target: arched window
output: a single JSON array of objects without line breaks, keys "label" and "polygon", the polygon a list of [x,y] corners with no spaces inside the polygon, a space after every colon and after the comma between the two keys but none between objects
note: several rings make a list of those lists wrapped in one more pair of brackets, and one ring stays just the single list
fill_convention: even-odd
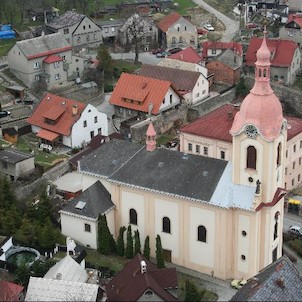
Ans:
[{"label": "arched window", "polygon": [[164,217],[162,221],[162,231],[166,233],[171,233],[171,228],[170,219],[168,217]]},{"label": "arched window", "polygon": [[275,214],[275,215],[274,219],[275,218],[274,233],[274,241],[278,236],[278,221],[280,213],[278,210]]},{"label": "arched window", "polygon": [[281,163],[281,143],[278,144],[277,153],[277,165],[278,167]]},{"label": "arched window", "polygon": [[135,209],[130,209],[129,214],[129,220],[130,222],[128,223],[132,224],[137,225],[137,213]]},{"label": "arched window", "polygon": [[198,226],[198,241],[205,242],[206,242],[206,237],[207,233],[206,229],[203,225],[199,225],[201,226]]},{"label": "arched window", "polygon": [[262,75],[262,70],[260,68],[258,72],[259,72],[259,77],[263,76]]},{"label": "arched window", "polygon": [[247,149],[247,161],[246,168],[251,169],[256,169],[257,153],[256,148],[253,146],[249,146]]},{"label": "arched window", "polygon": [[264,69],[263,72],[263,77],[266,77],[266,69]]}]

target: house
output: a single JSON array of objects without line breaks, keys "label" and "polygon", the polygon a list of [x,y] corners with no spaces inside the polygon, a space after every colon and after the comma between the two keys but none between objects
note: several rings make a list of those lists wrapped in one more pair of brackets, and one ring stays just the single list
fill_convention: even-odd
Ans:
[{"label": "house", "polygon": [[98,231],[98,223],[99,215],[106,215],[108,226],[111,233],[115,233],[114,216],[114,211],[115,205],[112,203],[110,194],[101,182],[97,181],[86,189],[78,196],[68,201],[66,205],[60,211],[61,226],[62,234],[71,237],[85,246],[97,249],[98,245],[97,237]]},{"label": "house", "polygon": [[[50,21],[59,16],[59,11],[58,9],[54,7],[31,7],[26,10],[27,16],[29,18],[33,20],[31,21],[41,21],[46,23]],[[36,5],[38,6],[40,4]]]},{"label": "house", "polygon": [[[235,114],[239,111],[240,107],[238,105],[226,104],[201,117],[195,121],[185,126],[180,129],[180,151],[192,154],[212,157],[229,161],[232,161],[232,137],[229,132],[232,126]],[[287,145],[285,157],[285,188],[288,190],[301,186],[302,182],[301,176],[302,158],[302,119],[286,116],[286,119],[288,124]]]},{"label": "house", "polygon": [[109,19],[111,20],[97,21],[96,20],[96,24],[100,27],[104,43],[108,42],[109,44],[114,43],[118,34],[119,29],[124,25],[125,21],[125,19],[112,19],[114,20]]},{"label": "house", "polygon": [[241,77],[242,57],[230,49],[226,49],[226,50],[207,63],[206,67],[209,73],[214,75],[214,80],[213,78],[214,83],[225,83],[231,85],[235,85],[239,82]]},{"label": "house", "polygon": [[302,291],[302,278],[297,269],[286,255],[277,260],[277,261],[269,265],[262,270],[257,275],[252,278],[234,295],[230,301],[301,301]]},{"label": "house", "polygon": [[11,302],[16,301],[23,301],[24,295],[24,287],[15,283],[2,280],[0,280],[0,301],[6,302],[11,301]]},{"label": "house", "polygon": [[222,279],[248,279],[282,256],[282,237],[284,205],[284,197],[287,192],[284,188],[287,127],[286,121],[283,116],[281,103],[271,88],[270,83],[264,75],[270,73],[270,54],[264,37],[260,48],[257,53],[255,84],[249,95],[244,100],[233,121],[231,129],[233,148],[233,160],[229,161],[156,147],[156,132],[151,121],[148,126],[145,145],[123,140],[111,140],[84,158],[79,160],[78,172],[83,174],[83,178],[93,176],[106,186],[116,207],[114,211],[115,230],[114,237],[118,237],[119,227],[131,225],[133,231],[139,230],[142,243],[148,234],[150,241],[150,256],[155,258],[155,237],[160,235],[166,261]]},{"label": "house", "polygon": [[[300,71],[301,55],[300,50],[298,46],[295,42],[289,40],[273,39],[267,39],[268,48],[271,54],[270,61],[271,65],[270,76],[271,80],[278,81],[287,85],[291,85],[295,82],[297,75]],[[262,38],[252,37],[248,46],[245,58],[245,65],[249,67],[251,72],[254,70],[254,66],[256,59],[256,52],[259,48],[261,44]]]},{"label": "house", "polygon": [[127,119],[141,115],[146,115],[148,114],[157,115],[180,104],[181,100],[181,96],[171,82],[149,77],[138,75],[122,73],[116,85],[110,98],[109,103],[114,106],[115,114],[123,119]]},{"label": "house", "polygon": [[157,46],[158,34],[158,30],[154,23],[153,19],[142,16],[138,14],[131,15],[119,29],[117,39],[117,43],[121,46],[131,49],[131,44],[135,49],[135,38],[137,42],[137,46],[139,51],[149,51]]},{"label": "house", "polygon": [[13,144],[17,143],[18,139],[18,132],[15,128],[11,127],[13,128],[8,128],[2,129],[2,135],[3,139]]},{"label": "house", "polygon": [[63,14],[53,20],[45,25],[45,33],[61,33],[67,41],[72,47],[80,47],[78,48],[87,47],[98,47],[102,42],[102,36],[101,29],[90,19],[86,15],[80,14],[73,10],[71,11],[67,11]]},{"label": "house", "polygon": [[50,93],[46,93],[31,115],[27,120],[27,123],[31,125],[33,134],[34,132],[42,141],[42,142],[53,146],[57,144],[62,144],[71,148],[79,148],[87,144],[95,135],[99,134],[108,135],[108,126],[107,115],[98,111],[95,107],[90,104],[86,104]]},{"label": "house", "polygon": [[140,301],[144,300],[159,301],[179,301],[177,297],[177,290],[178,286],[176,268],[167,268],[159,269],[152,263],[146,259],[141,254],[137,254],[114,278],[105,285],[105,290],[108,302],[115,301]]},{"label": "house", "polygon": [[279,37],[283,40],[289,40],[294,42],[298,44],[299,47],[301,47],[302,39],[302,13],[295,13],[293,14],[289,14],[288,17],[287,23],[283,26],[279,28]]},{"label": "house", "polygon": [[202,43],[202,56],[204,60],[209,61],[213,59],[219,55],[223,52],[228,49],[232,50],[234,53],[241,57],[243,57],[243,49],[241,44],[237,42],[230,42],[210,41],[206,41]]},{"label": "house", "polygon": [[172,54],[167,57],[163,58],[157,65],[160,66],[174,68],[178,68],[182,70],[194,71],[202,73],[207,79],[208,72],[202,57],[190,46],[187,47],[179,52]]},{"label": "house", "polygon": [[11,177],[11,179],[15,180],[30,173],[34,171],[35,167],[34,159],[34,155],[23,152],[13,149],[5,149],[1,151],[0,152],[0,163],[1,161],[0,169],[1,173],[2,173]]},{"label": "house", "polygon": [[159,30],[159,45],[165,48],[179,47],[184,48],[182,47],[192,46],[193,48],[197,48],[197,27],[195,26],[189,21],[185,18],[176,12],[173,12],[165,17],[156,24]]},{"label": "house", "polygon": [[39,81],[44,80],[48,88],[50,88],[62,85],[66,85],[68,81],[74,80],[82,75],[86,60],[72,54],[72,48],[61,33],[56,33],[54,34],[46,35],[30,39],[19,41],[8,51],[8,65],[12,73],[28,87],[31,87]]},{"label": "house", "polygon": [[178,93],[182,95],[184,99],[187,104],[195,104],[208,96],[209,92],[209,83],[206,77],[202,73],[194,71],[182,70],[177,68],[173,68],[151,65],[147,64],[143,64],[139,70],[138,69],[138,74],[147,77],[151,77],[155,79],[171,82],[176,89],[177,89]]},{"label": "house", "polygon": [[25,301],[77,301],[89,301],[93,302],[97,301],[101,301],[101,292],[100,288],[98,284],[94,284],[84,283],[72,281],[68,281],[57,279],[49,279],[34,277],[30,277],[26,295],[25,297]]}]

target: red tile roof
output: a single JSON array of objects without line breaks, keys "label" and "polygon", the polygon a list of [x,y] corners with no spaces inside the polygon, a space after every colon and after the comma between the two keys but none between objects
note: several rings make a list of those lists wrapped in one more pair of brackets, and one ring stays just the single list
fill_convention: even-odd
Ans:
[{"label": "red tile roof", "polygon": [[45,139],[49,141],[52,141],[56,139],[59,135],[59,134],[43,129],[41,129],[37,134],[38,137]]},{"label": "red tile roof", "polygon": [[24,289],[24,287],[14,283],[5,281],[0,281],[0,301],[19,301],[20,299],[20,295]]},{"label": "red tile roof", "polygon": [[[231,143],[232,141],[232,137],[229,132],[231,128],[233,123],[233,119],[236,113],[240,107],[235,107],[231,104],[226,104],[211,112],[201,117],[195,121],[181,128],[180,131],[182,132],[204,137],[220,140]],[[290,117],[285,117],[287,121],[290,126],[288,130],[287,139],[289,141],[294,137],[302,132],[302,119],[298,118]]]},{"label": "red tile roof", "polygon": [[236,53],[241,56],[243,56],[243,49],[241,44],[237,42],[223,42],[217,41],[219,42],[213,41],[206,41],[202,43],[202,57],[205,58],[208,56],[208,49],[222,49],[220,50],[230,49],[234,51]]},{"label": "red tile roof", "polygon": [[[271,58],[271,62],[272,66],[289,67],[291,65],[295,51],[299,46],[294,42],[289,40],[271,39],[266,39],[267,45],[272,55]],[[263,38],[252,37],[249,44],[245,57],[247,66],[254,66],[256,59],[256,51],[260,48]]]},{"label": "red tile roof", "polygon": [[61,56],[55,55],[50,55],[43,60],[44,63],[48,63],[48,64],[56,62],[63,61],[63,58],[59,57]]},{"label": "red tile roof", "polygon": [[181,15],[176,12],[174,12],[164,17],[157,25],[157,26],[161,31],[166,32],[167,32],[170,27],[179,19],[182,17]]},{"label": "red tile roof", "polygon": [[72,50],[72,47],[71,46],[67,46],[65,47],[59,48],[44,52],[38,53],[39,54],[30,55],[26,55],[27,60],[28,59],[32,59],[44,56],[46,56],[62,52],[70,50]]},{"label": "red tile roof", "polygon": [[[143,296],[146,290],[150,290],[164,301],[178,301],[178,299],[169,293],[167,289],[176,289],[178,285],[176,269],[172,268],[158,269],[154,264],[147,260],[142,255],[138,254],[109,282],[105,285],[108,301],[137,301],[142,296]],[[141,261],[145,261],[146,265],[146,272],[142,273],[141,270]],[[153,301],[152,297],[149,297],[150,301]]]},{"label": "red tile roof", "polygon": [[295,14],[290,14],[288,15],[288,19],[287,24],[288,24],[293,21],[299,25],[301,29],[302,27],[302,15],[301,13],[297,13]]},{"label": "red tile roof", "polygon": [[126,73],[122,73],[110,98],[110,104],[130,109],[148,113],[149,103],[153,104],[152,114],[158,114],[161,105],[167,92],[170,87],[175,90],[172,86],[171,82],[167,81],[159,80],[154,78],[131,74]]},{"label": "red tile roof", "polygon": [[170,59],[175,59],[181,61],[193,63],[200,63],[198,62],[202,61],[202,57],[200,57],[198,53],[190,46],[177,53],[173,54],[167,57]]},{"label": "red tile roof", "polygon": [[[86,105],[80,102],[62,97],[49,93],[47,93],[43,98],[27,121],[29,124],[34,125],[43,129],[47,130],[63,135],[69,135],[74,124],[78,120]],[[45,122],[45,117],[53,120],[57,118],[56,123],[52,124]],[[75,105],[78,109],[78,113],[75,115],[72,114],[72,107]],[[50,112],[54,110],[53,114]],[[62,108],[60,112],[59,108]]]}]

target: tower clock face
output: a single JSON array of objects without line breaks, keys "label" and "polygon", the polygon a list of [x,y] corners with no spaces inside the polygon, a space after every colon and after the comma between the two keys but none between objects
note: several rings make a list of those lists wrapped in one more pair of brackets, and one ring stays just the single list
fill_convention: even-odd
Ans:
[{"label": "tower clock face", "polygon": [[257,128],[252,125],[248,125],[244,128],[246,129],[244,130],[247,135],[251,138],[256,138],[256,137],[258,133]]}]

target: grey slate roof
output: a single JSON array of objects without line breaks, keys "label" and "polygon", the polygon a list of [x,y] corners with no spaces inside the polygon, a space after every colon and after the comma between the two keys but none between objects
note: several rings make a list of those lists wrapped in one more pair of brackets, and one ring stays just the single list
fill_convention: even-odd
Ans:
[{"label": "grey slate roof", "polygon": [[34,157],[34,155],[26,153],[21,152],[21,151],[10,149],[6,149],[2,151],[0,151],[0,160],[3,162],[12,163],[10,164],[15,164],[21,161]]},{"label": "grey slate roof", "polygon": [[85,18],[85,15],[77,13],[78,12],[72,11],[66,11],[66,12],[53,20],[47,24],[47,28],[48,27],[55,29],[58,29],[71,26],[80,22]]},{"label": "grey slate roof", "polygon": [[276,261],[265,268],[261,272],[251,279],[234,295],[230,301],[301,301],[302,297],[302,277],[287,256],[283,256]]},{"label": "grey slate roof", "polygon": [[191,91],[195,86],[198,79],[202,73],[198,72],[183,70],[176,68],[172,68],[154,65],[144,64],[143,65],[137,73],[143,76],[155,78],[161,80],[170,81],[177,90],[187,91]]},{"label": "grey slate roof", "polygon": [[[242,63],[242,58],[230,49],[227,49],[221,53],[222,54],[217,57],[217,60],[221,61],[224,64],[235,70],[241,67]],[[236,60],[234,58],[235,56]]]},{"label": "grey slate roof", "polygon": [[251,210],[254,198],[255,188],[250,186],[236,185],[232,183],[232,167],[231,163],[226,161],[212,158],[189,154],[166,149],[157,149],[151,152],[147,151],[145,145],[140,145],[121,140],[112,140],[102,145],[91,154],[80,160],[80,172],[105,177],[109,182],[118,183],[128,186],[139,188],[144,190],[155,191],[164,194],[175,196],[200,202],[205,202],[211,205],[227,208],[233,207]]},{"label": "grey slate roof", "polygon": [[113,20],[96,21],[95,23],[100,27],[107,26],[122,25],[124,24],[126,20],[124,19],[115,19]]},{"label": "grey slate roof", "polygon": [[20,41],[16,42],[16,43],[22,52],[26,57],[48,52],[51,51],[58,49],[58,50],[66,47],[70,47],[70,45],[62,34],[58,33],[53,33],[55,34],[46,35],[30,39]]},{"label": "grey slate roof", "polygon": [[[111,196],[107,190],[102,184],[101,182],[97,181],[78,196],[71,200],[62,208],[61,212],[67,212],[77,214],[79,215],[96,219],[98,218],[99,214],[103,214],[115,206],[111,200]],[[85,207],[82,209],[75,208],[79,201],[87,202],[86,203]]]}]

